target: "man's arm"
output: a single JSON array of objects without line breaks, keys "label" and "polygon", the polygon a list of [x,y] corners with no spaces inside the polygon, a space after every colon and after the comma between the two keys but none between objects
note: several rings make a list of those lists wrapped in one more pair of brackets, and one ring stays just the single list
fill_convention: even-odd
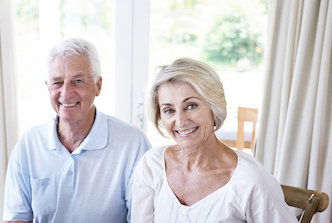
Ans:
[{"label": "man's arm", "polygon": [[24,221],[7,221],[4,223],[33,223],[33,221],[26,222]]},{"label": "man's arm", "polygon": [[31,195],[30,178],[28,173],[24,172],[28,167],[22,167],[22,154],[18,154],[18,149],[16,145],[12,152],[7,168],[6,180],[5,184],[4,203],[4,207],[3,216],[4,222],[23,223],[31,223],[34,221],[28,219],[33,219],[33,215],[31,207]]}]

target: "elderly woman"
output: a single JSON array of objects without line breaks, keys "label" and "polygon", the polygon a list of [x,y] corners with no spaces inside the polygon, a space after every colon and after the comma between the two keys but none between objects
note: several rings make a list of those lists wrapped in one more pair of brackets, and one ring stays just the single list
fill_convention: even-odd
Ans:
[{"label": "elderly woman", "polygon": [[211,67],[202,62],[187,58],[175,60],[171,65],[163,67],[157,76],[150,93],[151,118],[158,131],[163,135],[162,126],[176,142],[176,145],[163,146],[152,149],[143,156],[135,170],[133,188],[132,223],[143,223],[154,222],[158,223],[183,222],[211,223],[216,222],[247,222],[264,223],[297,222],[284,200],[283,192],[278,182],[264,170],[258,161],[250,155],[230,148],[217,139],[215,131],[221,127],[226,117],[226,104],[223,87],[217,74]]}]

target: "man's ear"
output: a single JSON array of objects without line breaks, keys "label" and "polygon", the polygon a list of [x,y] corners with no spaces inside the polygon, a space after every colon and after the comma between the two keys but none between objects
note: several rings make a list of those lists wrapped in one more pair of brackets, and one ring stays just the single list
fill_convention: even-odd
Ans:
[{"label": "man's ear", "polygon": [[102,77],[100,76],[97,81],[96,83],[97,89],[96,96],[100,96],[99,95],[101,91],[102,85]]}]

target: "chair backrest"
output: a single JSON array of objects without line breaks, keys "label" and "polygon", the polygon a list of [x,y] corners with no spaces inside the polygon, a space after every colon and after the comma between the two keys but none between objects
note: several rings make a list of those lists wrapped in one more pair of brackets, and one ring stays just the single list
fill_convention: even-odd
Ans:
[{"label": "chair backrest", "polygon": [[309,223],[316,212],[323,212],[327,207],[329,203],[329,197],[326,193],[319,191],[295,187],[285,185],[281,185],[284,193],[286,203],[290,206],[302,209],[303,210],[301,214],[297,217],[300,223]]},{"label": "chair backrest", "polygon": [[257,119],[258,113],[258,109],[254,108],[238,107],[238,128],[237,137],[236,146],[238,150],[243,150],[245,142],[244,133],[244,123],[247,122],[251,122],[253,125],[251,141],[250,146],[251,150],[253,150],[254,144],[255,132]]}]

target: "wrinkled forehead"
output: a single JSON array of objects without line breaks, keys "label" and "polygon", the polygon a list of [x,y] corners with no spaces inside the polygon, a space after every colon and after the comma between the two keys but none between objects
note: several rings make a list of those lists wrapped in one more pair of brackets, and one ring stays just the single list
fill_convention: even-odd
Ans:
[{"label": "wrinkled forehead", "polygon": [[73,76],[76,75],[80,75],[84,76],[87,75],[91,75],[90,72],[90,64],[88,58],[84,56],[72,56],[68,57],[62,57],[56,58],[52,61],[51,62],[49,67],[50,69],[49,71],[50,77],[58,76],[69,75],[69,74]]},{"label": "wrinkled forehead", "polygon": [[90,67],[91,66],[88,57],[87,57],[83,55],[77,55],[73,56],[57,57],[55,58],[49,62],[50,69],[58,67]]},{"label": "wrinkled forehead", "polygon": [[167,102],[167,103],[179,101],[184,102],[190,98],[196,98],[201,100],[204,101],[202,97],[196,90],[192,85],[186,82],[167,82],[162,84],[159,88],[157,98],[158,96],[158,104],[160,105]]}]

